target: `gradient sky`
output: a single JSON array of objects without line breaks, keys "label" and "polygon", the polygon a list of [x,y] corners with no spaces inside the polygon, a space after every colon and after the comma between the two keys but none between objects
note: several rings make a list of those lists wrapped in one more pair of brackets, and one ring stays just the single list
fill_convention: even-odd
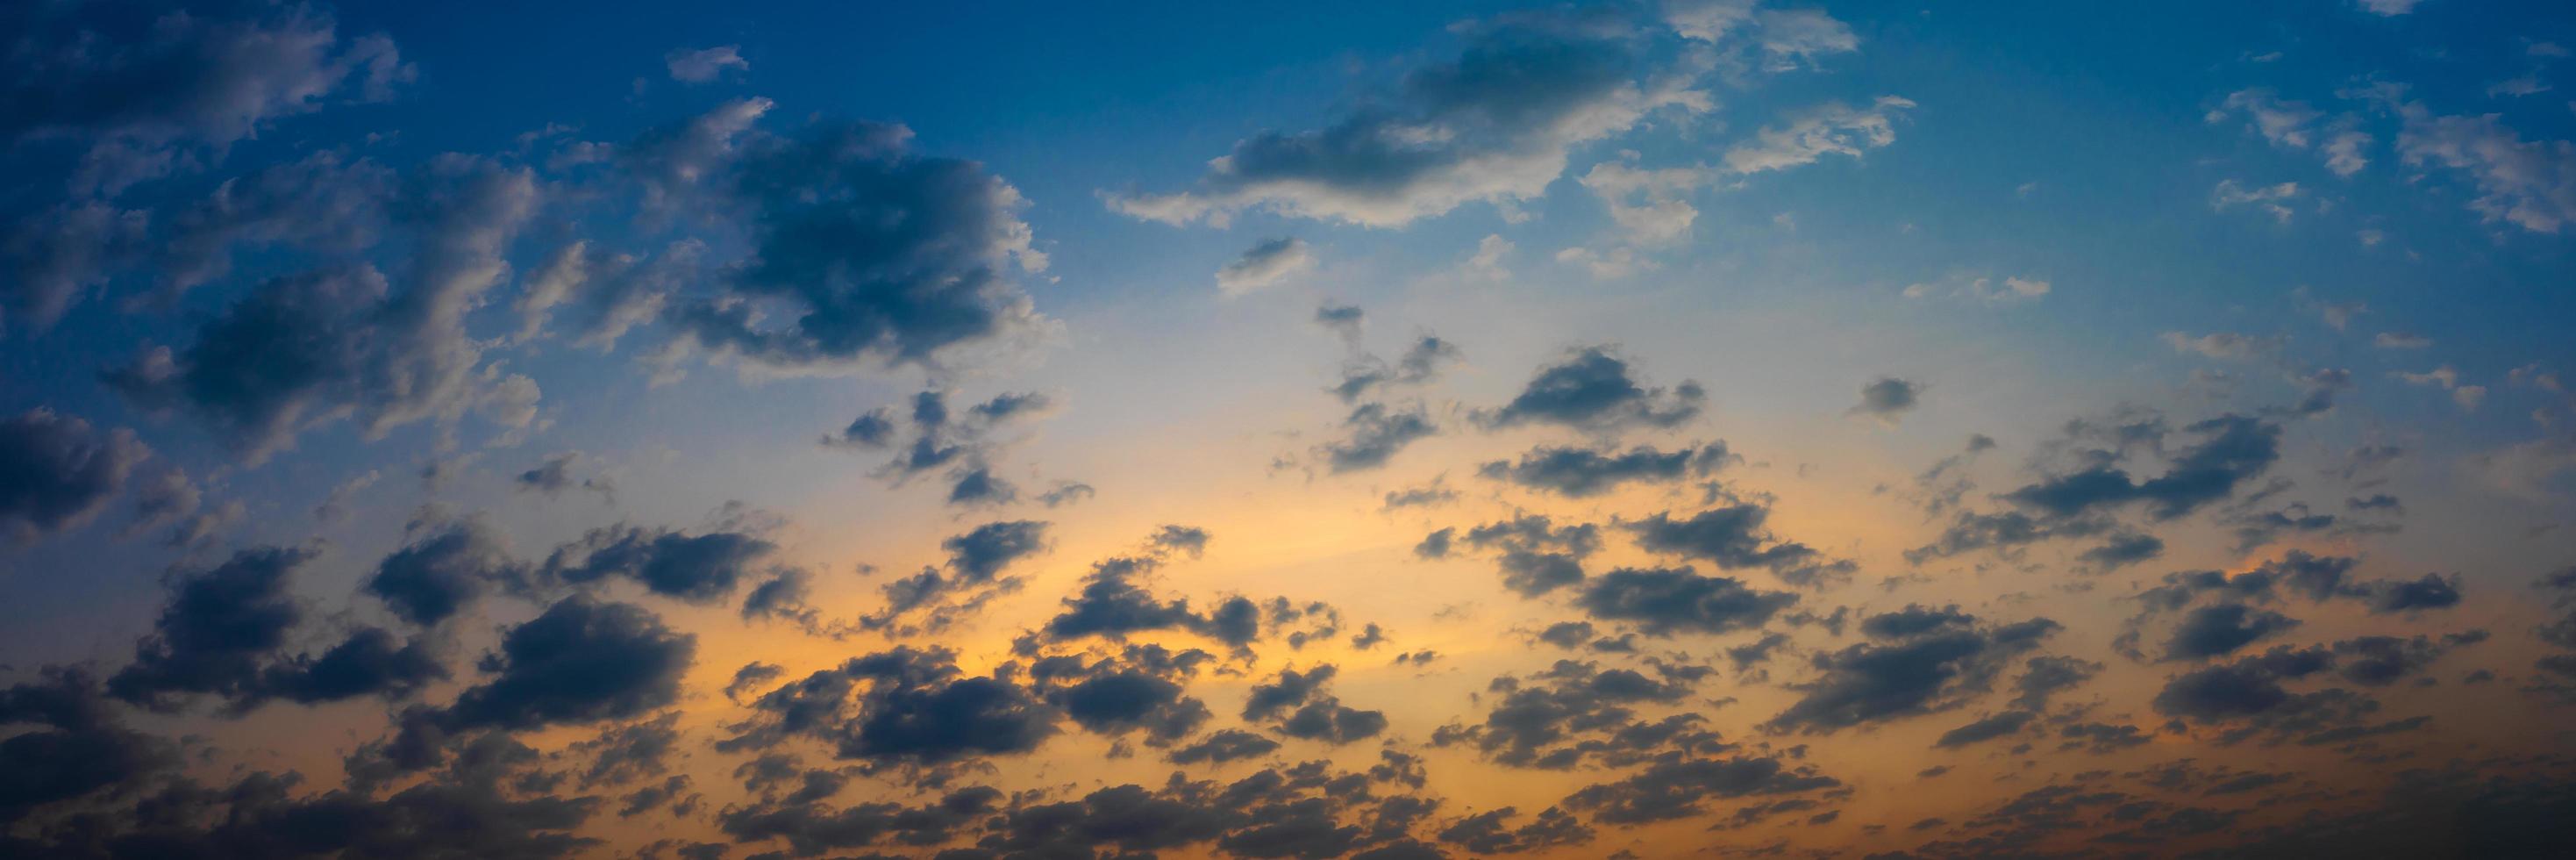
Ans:
[{"label": "gradient sky", "polygon": [[2576,17],[2560,2],[2333,0],[2258,3],[1869,2],[881,4],[186,4],[27,1],[0,16],[0,848],[6,857],[865,857],[2572,856],[2576,842],[2576,337]]}]

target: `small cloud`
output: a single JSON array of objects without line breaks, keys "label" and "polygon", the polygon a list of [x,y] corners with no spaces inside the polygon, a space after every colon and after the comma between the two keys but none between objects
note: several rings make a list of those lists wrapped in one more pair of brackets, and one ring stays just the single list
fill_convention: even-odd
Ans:
[{"label": "small cloud", "polygon": [[1918,382],[1892,377],[1881,377],[1862,387],[1860,402],[1846,414],[1874,419],[1888,426],[1896,425],[1904,414],[1919,406],[1920,397],[1926,386]]},{"label": "small cloud", "polygon": [[1220,291],[1226,295],[1240,295],[1272,285],[1315,268],[1316,260],[1309,246],[1301,240],[1291,237],[1268,240],[1249,249],[1236,260],[1222,267],[1215,276]]},{"label": "small cloud", "polygon": [[2434,343],[2431,339],[2411,333],[2393,332],[2381,332],[2374,338],[2374,345],[2379,348],[2386,349],[2411,350],[2428,348]]},{"label": "small cloud", "polygon": [[725,45],[697,50],[675,50],[665,55],[666,65],[671,78],[685,83],[700,84],[713,82],[730,70],[747,72],[751,65],[739,53],[739,45]]},{"label": "small cloud", "polygon": [[2290,222],[2293,212],[2285,202],[2299,197],[2301,190],[2296,182],[2285,182],[2269,186],[2249,189],[2232,180],[2222,180],[2214,188],[2210,199],[2213,211],[2224,211],[2242,205],[2250,205],[2270,214],[2281,223]]}]

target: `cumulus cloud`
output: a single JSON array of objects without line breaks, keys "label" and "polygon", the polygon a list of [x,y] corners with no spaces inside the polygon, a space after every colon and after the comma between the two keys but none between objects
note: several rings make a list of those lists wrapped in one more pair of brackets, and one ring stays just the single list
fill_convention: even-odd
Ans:
[{"label": "cumulus cloud", "polygon": [[[153,453],[130,430],[99,431],[85,420],[40,407],[0,421],[0,473],[11,477],[0,485],[0,539],[15,543],[53,534],[89,521],[124,489],[135,467]],[[193,498],[193,486],[146,497],[145,504],[162,497],[170,518],[186,515],[176,510],[180,494]],[[146,510],[143,515],[158,522],[164,516],[162,510]],[[173,472],[183,483],[186,475]],[[193,511],[192,501],[184,506]]]}]

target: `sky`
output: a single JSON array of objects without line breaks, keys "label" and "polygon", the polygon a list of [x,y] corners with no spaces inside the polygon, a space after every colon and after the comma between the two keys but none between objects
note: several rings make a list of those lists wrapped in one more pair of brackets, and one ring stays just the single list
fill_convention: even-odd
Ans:
[{"label": "sky", "polygon": [[2382,0],[2124,4],[1684,1],[1624,3],[287,4],[29,1],[0,9],[0,854],[11,857],[750,858],[2565,857],[2576,846],[2576,453],[2576,15],[2557,2]]}]

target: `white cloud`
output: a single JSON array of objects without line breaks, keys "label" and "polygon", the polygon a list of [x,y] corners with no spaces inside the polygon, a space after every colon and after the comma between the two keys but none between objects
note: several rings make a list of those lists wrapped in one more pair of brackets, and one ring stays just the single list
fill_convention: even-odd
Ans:
[{"label": "white cloud", "polygon": [[1806,165],[1833,153],[1858,158],[1867,150],[1887,146],[1895,141],[1893,124],[1902,112],[1917,105],[1906,98],[1883,95],[1866,107],[1856,108],[1832,102],[1801,114],[1784,125],[1767,127],[1758,132],[1753,140],[1741,143],[1726,152],[1723,159],[1727,168],[1744,174]]},{"label": "white cloud", "polygon": [[748,61],[739,55],[739,45],[725,45],[695,50],[675,50],[665,55],[666,65],[672,79],[688,83],[708,83],[716,80],[729,70],[747,72],[750,68]]},{"label": "white cloud", "polygon": [[1476,253],[1467,260],[1466,272],[1473,277],[1491,280],[1498,280],[1509,277],[1510,273],[1502,259],[1516,249],[1514,245],[1499,235],[1488,235],[1478,242]]},{"label": "white cloud", "polygon": [[2383,16],[2396,16],[2410,13],[2423,0],[2359,0],[2359,6],[2368,11]]},{"label": "white cloud", "polygon": [[2221,180],[2212,191],[2211,202],[2213,210],[2222,211],[2241,205],[2252,205],[2272,215],[2277,220],[2285,224],[2292,219],[2293,211],[2284,203],[2299,196],[2301,192],[2297,183],[2289,182],[2249,189],[2232,180]]}]

